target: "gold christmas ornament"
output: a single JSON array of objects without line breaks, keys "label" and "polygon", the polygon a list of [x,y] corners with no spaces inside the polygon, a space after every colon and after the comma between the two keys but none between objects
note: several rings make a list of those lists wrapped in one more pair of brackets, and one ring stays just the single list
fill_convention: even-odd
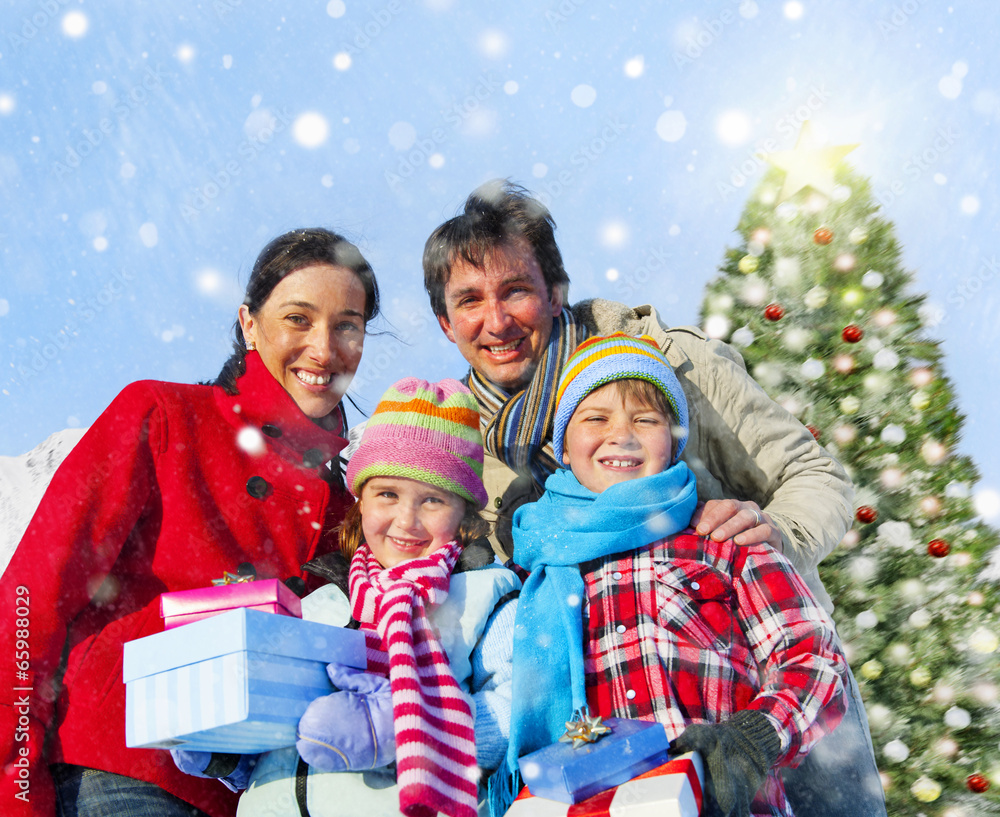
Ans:
[{"label": "gold christmas ornament", "polygon": [[860,669],[860,672],[863,678],[867,680],[875,680],[882,676],[884,669],[884,665],[876,659],[871,659],[863,664]]},{"label": "gold christmas ornament", "polygon": [[848,306],[855,306],[861,303],[864,298],[864,294],[859,290],[855,288],[844,290],[842,297],[843,302]]},{"label": "gold christmas ornament", "polygon": [[922,803],[932,803],[941,796],[941,784],[927,777],[918,777],[910,788],[910,793]]},{"label": "gold christmas ornament", "polygon": [[919,666],[910,672],[909,679],[911,684],[919,689],[925,687],[932,681],[932,676],[930,670],[923,666]]},{"label": "gold christmas ornament", "polygon": [[891,385],[891,380],[883,372],[873,372],[864,377],[863,382],[864,388],[869,392],[873,394],[880,395],[885,394],[889,389]]},{"label": "gold christmas ornament", "polygon": [[922,411],[929,407],[931,401],[928,393],[924,391],[917,391],[910,397],[910,404],[913,409],[917,411]]},{"label": "gold christmas ornament", "polygon": [[841,400],[839,406],[841,413],[848,415],[853,415],[860,409],[861,403],[859,399],[852,395],[848,395]]},{"label": "gold christmas ornament", "polygon": [[988,654],[995,652],[1000,646],[1000,642],[995,632],[985,628],[979,628],[969,637],[969,647],[977,653]]},{"label": "gold christmas ornament", "polygon": [[851,243],[857,245],[865,243],[869,236],[868,231],[862,227],[856,227],[850,231],[848,238]]},{"label": "gold christmas ornament", "polygon": [[745,255],[738,263],[738,268],[741,273],[746,274],[750,274],[756,271],[759,266],[759,259],[751,255]]}]

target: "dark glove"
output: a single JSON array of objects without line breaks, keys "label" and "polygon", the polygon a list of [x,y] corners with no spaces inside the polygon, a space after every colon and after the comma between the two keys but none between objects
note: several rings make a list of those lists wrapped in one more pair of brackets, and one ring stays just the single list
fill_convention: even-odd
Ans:
[{"label": "dark glove", "polygon": [[235,792],[247,788],[248,782],[259,758],[258,754],[247,755],[171,749],[170,752],[175,764],[180,771],[193,776],[205,778],[217,778],[231,790]]},{"label": "dark glove", "polygon": [[780,739],[774,727],[765,715],[756,710],[739,711],[731,720],[716,724],[697,724],[688,726],[682,734],[671,743],[670,750],[677,753],[699,751],[706,765],[706,780],[704,804],[704,817],[749,817],[751,803],[780,752]]},{"label": "dark glove", "polygon": [[299,722],[296,746],[302,759],[319,770],[331,772],[368,770],[391,764],[395,759],[395,734],[390,683],[385,677],[332,663],[326,668],[330,679],[338,691],[315,700],[310,704]]}]

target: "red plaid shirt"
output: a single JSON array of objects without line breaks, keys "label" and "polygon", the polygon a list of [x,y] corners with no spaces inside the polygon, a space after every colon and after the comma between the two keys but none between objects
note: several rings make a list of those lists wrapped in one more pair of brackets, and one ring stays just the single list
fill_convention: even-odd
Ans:
[{"label": "red plaid shirt", "polygon": [[[601,715],[661,721],[672,740],[690,723],[719,723],[742,709],[757,709],[769,716],[782,741],[778,765],[796,764],[816,741],[840,722],[848,702],[840,676],[846,666],[832,623],[786,558],[766,545],[743,547],[698,536],[689,530],[634,552],[612,556],[580,565],[587,589],[584,603],[586,688],[591,711]],[[753,814],[791,814],[778,773],[772,770],[753,804]]]}]

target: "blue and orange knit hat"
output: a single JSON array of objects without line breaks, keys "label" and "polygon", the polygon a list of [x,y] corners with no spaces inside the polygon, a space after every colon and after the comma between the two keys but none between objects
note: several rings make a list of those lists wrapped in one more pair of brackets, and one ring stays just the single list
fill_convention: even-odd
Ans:
[{"label": "blue and orange knit hat", "polygon": [[557,388],[553,443],[555,459],[562,463],[564,437],[566,428],[574,412],[587,395],[610,382],[626,379],[638,379],[650,382],[664,394],[673,411],[675,422],[673,433],[678,442],[675,459],[679,458],[686,442],[688,429],[688,410],[685,395],[672,367],[650,336],[632,337],[620,332],[609,335],[589,338],[579,345],[567,361]]},{"label": "blue and orange knit hat", "polygon": [[488,499],[483,483],[483,449],[478,404],[469,390],[457,380],[446,379],[435,384],[409,376],[397,382],[386,391],[365,427],[359,446],[349,460],[346,475],[347,485],[353,495],[358,496],[365,481],[376,476],[392,476],[409,478],[449,491],[471,502],[482,510]]}]

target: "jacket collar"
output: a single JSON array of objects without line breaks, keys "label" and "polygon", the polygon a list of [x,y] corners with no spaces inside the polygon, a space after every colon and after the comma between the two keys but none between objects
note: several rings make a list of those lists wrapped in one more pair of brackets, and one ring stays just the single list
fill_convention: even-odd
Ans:
[{"label": "jacket collar", "polygon": [[344,431],[344,418],[340,404],[334,411],[338,424],[338,430],[326,431],[303,414],[294,401],[266,368],[257,352],[251,351],[246,354],[246,371],[237,381],[238,395],[230,395],[220,388],[215,389],[216,401],[226,420],[236,428],[242,429],[249,426],[258,430],[272,441],[288,446],[300,454],[315,448],[323,455],[322,463],[334,459],[349,442],[341,436]]}]

